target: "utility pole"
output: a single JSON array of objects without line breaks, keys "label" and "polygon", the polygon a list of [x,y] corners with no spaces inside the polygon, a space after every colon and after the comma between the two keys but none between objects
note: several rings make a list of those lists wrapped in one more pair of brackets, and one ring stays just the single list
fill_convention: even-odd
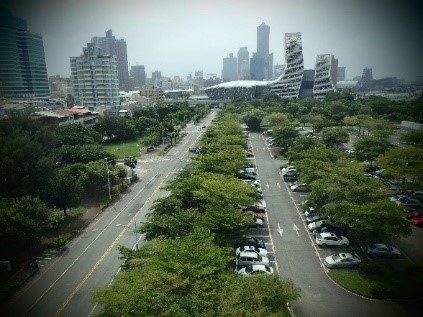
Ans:
[{"label": "utility pole", "polygon": [[111,193],[110,178],[110,174],[108,166],[108,162],[107,158],[104,158],[104,159],[106,163],[107,176],[108,184],[108,190],[109,198],[111,201]]}]

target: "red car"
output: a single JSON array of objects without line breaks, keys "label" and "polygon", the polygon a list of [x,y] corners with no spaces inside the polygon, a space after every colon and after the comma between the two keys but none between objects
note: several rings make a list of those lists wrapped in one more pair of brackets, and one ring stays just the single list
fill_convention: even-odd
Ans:
[{"label": "red car", "polygon": [[423,210],[413,210],[408,212],[406,217],[411,220],[413,217],[417,217],[423,215]]},{"label": "red car", "polygon": [[411,222],[416,226],[423,226],[423,214],[421,214],[417,216],[411,218]]}]

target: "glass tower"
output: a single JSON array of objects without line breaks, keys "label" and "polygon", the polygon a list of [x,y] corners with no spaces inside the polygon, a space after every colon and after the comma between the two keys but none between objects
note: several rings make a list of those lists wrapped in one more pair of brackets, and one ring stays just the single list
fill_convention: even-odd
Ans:
[{"label": "glass tower", "polygon": [[0,9],[0,98],[11,99],[45,99],[49,98],[49,87],[42,36],[39,34],[28,31],[26,21],[13,16],[10,11],[4,9]]}]

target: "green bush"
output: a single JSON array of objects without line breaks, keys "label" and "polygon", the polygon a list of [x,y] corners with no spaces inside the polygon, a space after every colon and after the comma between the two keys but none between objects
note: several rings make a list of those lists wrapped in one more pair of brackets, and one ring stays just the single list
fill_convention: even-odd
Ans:
[{"label": "green bush", "polygon": [[391,281],[383,281],[379,280],[377,281],[370,281],[370,286],[371,292],[374,296],[379,297],[384,297],[389,295],[390,294],[394,293],[394,292],[396,288],[389,282]]},{"label": "green bush", "polygon": [[64,246],[78,234],[78,231],[76,230],[69,232],[59,235],[56,239],[51,242],[50,246],[58,249]]}]

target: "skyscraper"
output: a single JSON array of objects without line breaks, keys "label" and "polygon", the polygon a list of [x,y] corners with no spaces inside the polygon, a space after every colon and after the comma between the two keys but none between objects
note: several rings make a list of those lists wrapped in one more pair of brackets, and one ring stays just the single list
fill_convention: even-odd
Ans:
[{"label": "skyscraper", "polygon": [[264,67],[265,79],[269,79],[269,80],[273,78],[273,53],[269,55],[269,43],[270,27],[263,22],[260,26],[257,27],[257,51],[258,57],[263,58],[264,62]]},{"label": "skyscraper", "polygon": [[250,78],[251,80],[262,81],[265,77],[265,63],[264,58],[258,55],[258,53],[253,53],[253,57],[250,60]]},{"label": "skyscraper", "polygon": [[322,98],[326,97],[327,93],[335,91],[336,87],[335,85],[336,81],[337,64],[338,62],[333,55],[327,54],[320,54],[316,56],[315,74],[313,90],[313,94],[314,98]]},{"label": "skyscraper", "polygon": [[337,82],[341,81],[345,81],[345,75],[346,67],[338,67],[337,70]]},{"label": "skyscraper", "polygon": [[241,47],[238,52],[237,56],[238,66],[238,79],[243,80],[249,79],[250,68],[249,61],[249,52],[247,47]]},{"label": "skyscraper", "polygon": [[71,69],[71,74],[74,84],[74,92],[75,104],[92,108],[100,106],[112,107],[120,105],[118,77],[116,57],[112,55],[102,55],[100,48],[93,43],[89,43],[83,49],[83,54],[79,57],[70,57]]},{"label": "skyscraper", "polygon": [[233,53],[229,53],[229,57],[223,58],[223,62],[222,79],[223,82],[233,81],[237,79],[237,58],[233,57]]},{"label": "skyscraper", "polygon": [[161,72],[156,70],[157,71],[152,72],[152,82],[154,86],[158,86],[159,82],[160,82],[162,77]]},{"label": "skyscraper", "polygon": [[90,41],[101,49],[101,54],[106,55],[110,54],[115,56],[117,61],[118,76],[119,82],[119,89],[122,90],[128,91],[130,87],[129,86],[128,62],[127,59],[127,48],[126,41],[122,39],[116,39],[112,34],[112,30],[106,30],[106,37],[93,37]]},{"label": "skyscraper", "polygon": [[282,98],[290,98],[294,99],[298,98],[301,83],[304,69],[304,64],[303,60],[302,47],[301,32],[297,32],[295,33],[285,33],[285,54],[286,66],[283,74],[281,79],[271,85],[271,91],[276,94]]},{"label": "skyscraper", "polygon": [[361,79],[361,86],[364,88],[370,88],[372,84],[373,78],[372,72],[372,68],[369,68],[367,67],[363,69],[363,71]]},{"label": "skyscraper", "polygon": [[134,86],[136,89],[140,89],[142,86],[146,84],[146,76],[145,69],[144,65],[135,65],[131,67],[130,73],[133,78]]},{"label": "skyscraper", "polygon": [[26,21],[12,15],[11,12],[5,9],[0,9],[0,98],[27,99],[44,99],[49,98],[49,87],[42,36],[39,34],[28,31]]}]

